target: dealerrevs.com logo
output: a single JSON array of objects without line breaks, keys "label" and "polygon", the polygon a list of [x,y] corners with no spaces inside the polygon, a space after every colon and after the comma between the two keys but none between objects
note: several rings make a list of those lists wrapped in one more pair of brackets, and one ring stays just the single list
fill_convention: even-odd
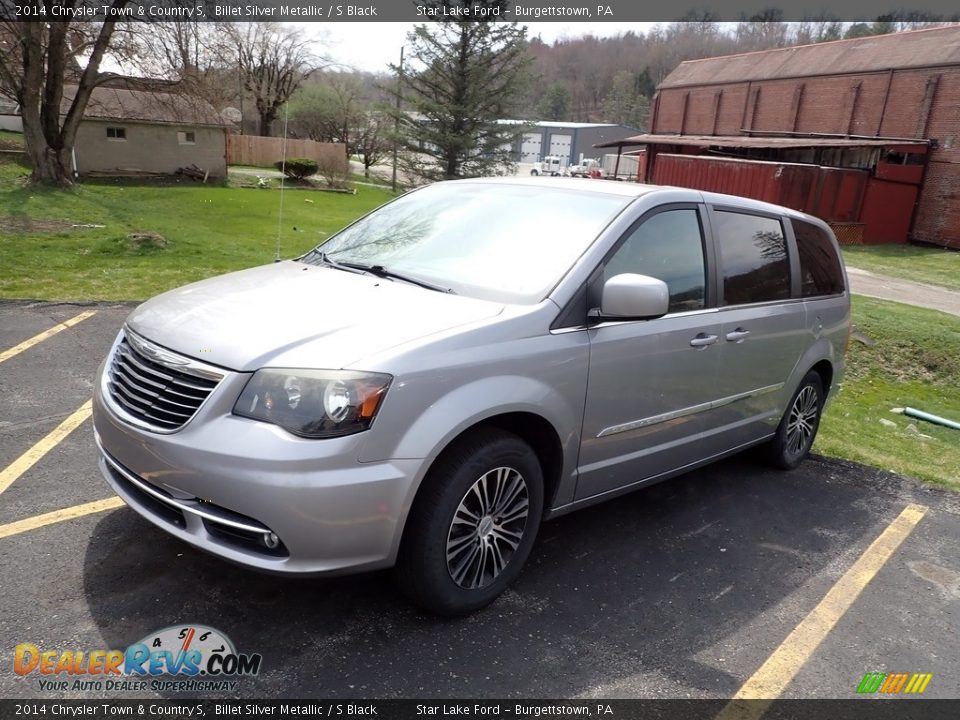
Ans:
[{"label": "dealerrevs.com logo", "polygon": [[93,690],[132,691],[230,691],[236,688],[239,678],[256,676],[260,671],[262,655],[237,653],[233,643],[226,635],[211,627],[194,624],[168,627],[150,635],[122,650],[41,649],[36,644],[24,643],[16,646],[14,652],[14,671],[17,675],[36,678],[41,691]]}]

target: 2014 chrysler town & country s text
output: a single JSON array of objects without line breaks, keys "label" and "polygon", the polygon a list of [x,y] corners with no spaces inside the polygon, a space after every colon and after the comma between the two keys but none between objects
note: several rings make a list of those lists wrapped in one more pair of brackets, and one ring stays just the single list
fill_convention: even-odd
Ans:
[{"label": "2014 chrysler town & country s text", "polygon": [[841,381],[850,326],[850,299],[835,236],[823,221],[779,206],[695,190],[589,180],[499,178],[437,183],[403,196],[368,214],[300,258],[201,281],[156,297],[132,311],[100,370],[94,401],[95,430],[104,478],[134,510],[178,538],[228,560],[275,573],[318,574],[392,567],[408,596],[436,613],[468,613],[492,601],[517,577],[531,550],[541,520],[642,487],[760,443],[780,467],[793,468],[808,454],[826,401]]}]

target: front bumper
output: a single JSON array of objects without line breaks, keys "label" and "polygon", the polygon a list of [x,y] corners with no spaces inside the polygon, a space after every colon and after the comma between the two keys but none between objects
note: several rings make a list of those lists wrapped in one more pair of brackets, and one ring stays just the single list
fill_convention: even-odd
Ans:
[{"label": "front bumper", "polygon": [[[98,382],[94,395],[93,418],[103,477],[128,505],[154,524],[186,542],[225,559],[270,572],[297,574],[323,574],[388,567],[394,563],[405,519],[425,462],[411,459],[363,463],[358,460],[365,433],[339,438],[307,440],[292,436],[281,428],[232,415],[232,404],[249,376],[232,372],[191,420],[177,433],[160,434],[133,427],[118,418]],[[263,539],[273,532],[279,541],[274,548]]]}]

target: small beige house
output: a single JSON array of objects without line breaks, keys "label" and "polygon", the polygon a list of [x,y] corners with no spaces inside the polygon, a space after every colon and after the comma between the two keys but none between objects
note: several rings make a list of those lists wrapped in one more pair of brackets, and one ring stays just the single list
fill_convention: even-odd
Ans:
[{"label": "small beige house", "polygon": [[[211,177],[226,177],[226,156],[227,124],[208,103],[176,93],[108,87],[94,89],[78,131],[75,144],[75,169],[81,176],[90,172],[133,171],[173,174],[180,168],[195,165],[208,172]],[[76,87],[65,87],[62,107],[65,113],[76,91]]]}]

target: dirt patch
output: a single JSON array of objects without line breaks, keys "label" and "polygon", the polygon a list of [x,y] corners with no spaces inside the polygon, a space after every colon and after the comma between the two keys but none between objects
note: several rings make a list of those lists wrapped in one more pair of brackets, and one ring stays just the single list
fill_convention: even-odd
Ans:
[{"label": "dirt patch", "polygon": [[70,221],[38,218],[20,217],[1,217],[0,222],[0,234],[23,234],[44,233],[65,232],[83,229],[82,227],[77,227]]},{"label": "dirt patch", "polygon": [[161,234],[154,232],[135,232],[126,235],[126,243],[132,251],[140,253],[147,252],[154,250],[161,250],[167,247],[167,241]]},{"label": "dirt patch", "polygon": [[919,577],[935,585],[946,594],[960,597],[960,572],[924,561],[907,562],[910,570]]}]

